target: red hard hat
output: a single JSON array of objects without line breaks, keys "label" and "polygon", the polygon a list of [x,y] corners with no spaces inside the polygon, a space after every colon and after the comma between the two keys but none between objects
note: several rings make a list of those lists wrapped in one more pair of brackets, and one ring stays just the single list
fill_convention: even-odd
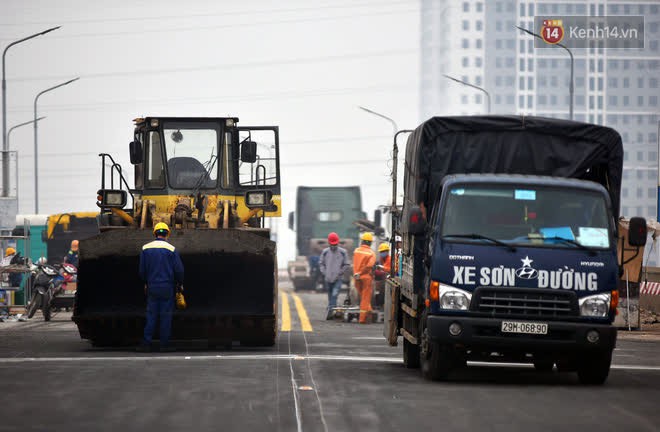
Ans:
[{"label": "red hard hat", "polygon": [[329,244],[332,245],[337,245],[339,242],[339,237],[335,232],[332,232],[328,235],[327,239]]}]

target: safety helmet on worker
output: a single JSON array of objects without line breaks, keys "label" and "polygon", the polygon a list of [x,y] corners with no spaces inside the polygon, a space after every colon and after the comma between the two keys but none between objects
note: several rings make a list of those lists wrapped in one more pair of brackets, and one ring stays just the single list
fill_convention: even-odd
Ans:
[{"label": "safety helmet on worker", "polygon": [[365,232],[361,234],[360,239],[365,242],[373,242],[373,234],[370,232]]},{"label": "safety helmet on worker", "polygon": [[390,251],[390,247],[389,244],[384,242],[385,243],[381,243],[378,248],[378,252],[383,252]]},{"label": "safety helmet on worker", "polygon": [[332,233],[329,233],[327,238],[328,244],[332,246],[340,244],[339,243],[339,237],[337,233],[334,232],[330,232]]},{"label": "safety helmet on worker", "polygon": [[16,252],[15,248],[11,247],[7,247],[9,248],[6,248],[5,256],[8,256],[16,254]]},{"label": "safety helmet on worker", "polygon": [[170,232],[170,230],[167,224],[163,222],[160,222],[155,225],[153,230],[153,234],[157,236],[165,236],[165,237],[169,236]]}]

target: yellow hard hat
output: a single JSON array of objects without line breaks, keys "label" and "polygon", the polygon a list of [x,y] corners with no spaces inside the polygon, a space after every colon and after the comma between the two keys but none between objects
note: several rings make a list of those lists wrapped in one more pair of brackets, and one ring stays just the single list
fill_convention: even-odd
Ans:
[{"label": "yellow hard hat", "polygon": [[361,234],[360,239],[363,241],[367,241],[372,242],[373,240],[373,234],[370,232],[365,232]]},{"label": "yellow hard hat", "polygon": [[169,236],[170,230],[167,224],[162,222],[158,222],[154,227],[153,232],[155,236],[159,231],[165,231]]},{"label": "yellow hard hat", "polygon": [[8,247],[5,252],[6,256],[12,255],[16,253],[16,250],[12,247]]},{"label": "yellow hard hat", "polygon": [[378,252],[390,251],[390,247],[388,243],[381,243],[378,248]]}]

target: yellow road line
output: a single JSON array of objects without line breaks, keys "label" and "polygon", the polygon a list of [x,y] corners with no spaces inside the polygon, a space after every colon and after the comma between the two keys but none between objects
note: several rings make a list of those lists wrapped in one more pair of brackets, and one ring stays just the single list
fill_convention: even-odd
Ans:
[{"label": "yellow road line", "polygon": [[312,332],[313,330],[306,311],[300,298],[296,295],[292,295],[294,300],[297,311],[300,319],[303,332]]},{"label": "yellow road line", "polygon": [[291,319],[289,303],[288,297],[286,293],[280,293],[281,305],[282,310],[281,329],[282,332],[287,332],[291,331]]}]

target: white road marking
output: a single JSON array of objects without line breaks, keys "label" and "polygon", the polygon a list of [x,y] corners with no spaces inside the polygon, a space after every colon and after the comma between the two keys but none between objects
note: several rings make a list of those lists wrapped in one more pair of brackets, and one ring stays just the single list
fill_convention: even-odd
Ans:
[{"label": "white road marking", "polygon": [[365,337],[352,337],[352,339],[361,340],[378,340],[383,341],[386,339],[382,336],[378,337],[369,337],[363,336]]},{"label": "white road marking", "polygon": [[[22,357],[0,358],[0,364],[61,362],[63,363],[116,361],[137,362],[145,361],[202,360],[300,360],[338,361],[384,363],[402,363],[401,357],[349,356],[323,355],[279,354],[268,354],[238,355],[227,355],[171,356],[129,356],[79,357]],[[495,363],[485,362],[474,362],[470,361],[468,365],[477,366],[519,368],[533,368],[533,364],[499,362]],[[660,371],[660,366],[644,365],[634,365],[614,364],[610,368],[620,370],[635,370]]]}]

